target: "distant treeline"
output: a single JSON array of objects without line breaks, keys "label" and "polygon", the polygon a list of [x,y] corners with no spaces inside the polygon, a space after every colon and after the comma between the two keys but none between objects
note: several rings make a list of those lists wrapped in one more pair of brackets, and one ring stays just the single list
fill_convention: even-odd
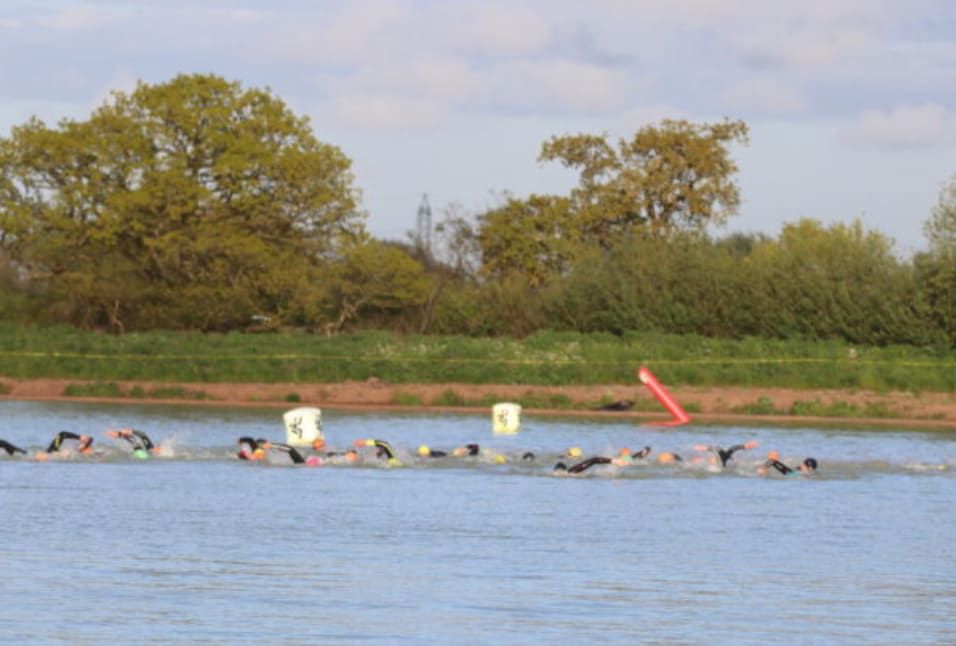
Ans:
[{"label": "distant treeline", "polygon": [[0,321],[68,325],[120,334],[136,331],[305,331],[327,336],[376,329],[408,334],[526,337],[542,330],[622,335],[647,332],[725,338],[836,340],[873,346],[900,344],[951,348],[956,344],[956,182],[949,184],[927,224],[928,250],[908,259],[897,258],[888,239],[857,224],[826,226],[808,219],[785,226],[777,237],[732,235],[716,238],[703,233],[735,215],[740,201],[730,145],[747,143],[748,127],[738,120],[705,125],[666,119],[616,143],[596,134],[553,137],[542,145],[540,161],[560,163],[579,172],[579,184],[566,195],[507,196],[498,207],[470,217],[449,209],[431,236],[402,242],[376,240],[366,232],[348,157],[337,147],[317,141],[308,123],[267,90],[246,89],[212,75],[182,75],[160,85],[140,84],[133,93],[116,93],[85,121],[64,120],[53,128],[33,118],[0,140]]}]

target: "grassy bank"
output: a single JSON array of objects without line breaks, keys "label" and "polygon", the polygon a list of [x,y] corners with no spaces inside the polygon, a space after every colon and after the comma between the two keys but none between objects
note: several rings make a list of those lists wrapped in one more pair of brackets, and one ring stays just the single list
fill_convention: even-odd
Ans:
[{"label": "grassy bank", "polygon": [[645,333],[616,336],[601,334],[539,333],[522,340],[495,338],[397,336],[375,332],[328,338],[304,334],[254,334],[142,333],[113,336],[61,327],[36,328],[2,324],[0,328],[0,375],[13,378],[58,378],[109,381],[114,380],[183,382],[333,383],[374,377],[393,383],[440,383],[444,382],[546,385],[633,383],[635,367],[648,364],[662,381],[674,385],[705,385],[956,392],[956,351],[950,348],[884,347],[853,347],[841,342],[780,341],[759,339],[729,340]]}]

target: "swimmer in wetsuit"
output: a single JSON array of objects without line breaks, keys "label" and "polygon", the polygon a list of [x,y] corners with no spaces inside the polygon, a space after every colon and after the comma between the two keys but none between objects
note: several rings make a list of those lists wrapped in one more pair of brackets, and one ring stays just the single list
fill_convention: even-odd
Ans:
[{"label": "swimmer in wetsuit", "polygon": [[108,436],[115,439],[125,439],[133,448],[133,454],[137,457],[147,457],[152,452],[157,453],[160,451],[145,432],[136,429],[128,428],[107,431]]},{"label": "swimmer in wetsuit", "polygon": [[646,458],[651,452],[651,446],[646,446],[635,453],[629,448],[625,447],[618,450],[618,455],[611,461],[617,466],[627,466],[631,464],[636,460]]},{"label": "swimmer in wetsuit", "polygon": [[81,435],[67,431],[61,431],[53,438],[45,453],[58,453],[63,446],[64,441],[69,440],[77,440],[76,450],[81,453],[86,454],[92,453],[93,437],[86,435]]},{"label": "swimmer in wetsuit", "polygon": [[268,441],[264,439],[255,439],[249,436],[243,436],[238,439],[239,450],[236,456],[242,460],[262,460],[265,456],[265,449],[260,445]]},{"label": "swimmer in wetsuit", "polygon": [[354,440],[354,446],[359,447],[376,447],[376,457],[380,459],[385,459],[390,466],[398,466],[402,463],[395,457],[395,451],[387,442],[375,439]]},{"label": "swimmer in wetsuit", "polygon": [[597,457],[592,457],[569,467],[563,462],[558,462],[553,469],[553,473],[566,473],[573,474],[580,473],[597,464],[608,464],[612,462],[611,458],[596,456]]},{"label": "swimmer in wetsuit", "polygon": [[732,446],[727,449],[715,446],[703,445],[696,445],[695,449],[699,451],[712,451],[717,461],[718,459],[721,467],[726,466],[727,462],[731,460],[734,454],[738,451],[756,448],[759,444],[755,441],[749,441],[744,444],[736,445]]},{"label": "swimmer in wetsuit", "polygon": [[16,446],[5,440],[0,439],[0,449],[6,451],[7,455],[12,455],[16,453],[26,454],[27,452],[23,449]]},{"label": "swimmer in wetsuit", "polygon": [[775,450],[769,454],[768,459],[762,466],[758,468],[758,473],[765,475],[771,467],[783,475],[790,476],[802,474],[806,475],[814,473],[818,467],[817,461],[811,457],[806,458],[802,463],[795,468],[790,467],[779,460]]},{"label": "swimmer in wetsuit", "polygon": [[445,457],[449,454],[444,451],[431,449],[425,444],[419,446],[416,452],[418,456],[422,457],[433,458],[438,458]]},{"label": "swimmer in wetsuit", "polygon": [[475,456],[479,455],[480,449],[479,444],[473,443],[464,446],[455,448],[452,452],[452,456],[458,457]]},{"label": "swimmer in wetsuit", "polygon": [[274,443],[267,440],[257,442],[258,448],[266,451],[275,450],[287,454],[294,464],[301,464],[305,462],[305,460],[301,454],[293,447],[289,445],[280,443]]}]

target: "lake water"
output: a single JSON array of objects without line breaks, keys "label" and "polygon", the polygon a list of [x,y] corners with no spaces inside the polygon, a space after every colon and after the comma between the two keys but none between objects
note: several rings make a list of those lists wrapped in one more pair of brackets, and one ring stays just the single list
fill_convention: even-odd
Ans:
[{"label": "lake water", "polygon": [[[956,636],[956,432],[690,426],[671,430],[638,427],[632,421],[529,418],[518,436],[492,436],[490,416],[360,414],[324,411],[323,427],[331,447],[348,447],[357,438],[382,438],[396,447],[405,467],[387,469],[368,454],[365,464],[310,467],[237,461],[235,441],[241,434],[283,440],[280,410],[10,402],[0,402],[0,437],[36,452],[62,428],[95,435],[98,456],[44,462],[0,455],[0,499],[3,511],[0,641],[21,642],[435,644],[661,643],[666,644],[860,643],[953,644]],[[579,478],[551,475],[558,455],[574,445],[589,457],[646,445],[683,454],[682,464],[594,467]],[[102,432],[116,426],[135,426],[164,444],[170,457],[138,461]],[[761,447],[739,454],[726,470],[691,462],[695,443],[727,446],[755,438]],[[813,477],[757,476],[756,469],[772,448],[790,465],[813,455],[821,468]],[[482,444],[482,457],[426,460],[414,456],[419,443],[446,450],[472,441]],[[537,455],[534,463],[519,460],[528,449]]]}]

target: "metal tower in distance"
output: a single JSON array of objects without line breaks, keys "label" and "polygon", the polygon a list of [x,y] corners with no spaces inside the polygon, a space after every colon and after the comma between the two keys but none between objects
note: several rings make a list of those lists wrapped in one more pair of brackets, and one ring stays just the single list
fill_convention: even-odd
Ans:
[{"label": "metal tower in distance", "polygon": [[427,257],[431,257],[432,212],[428,198],[427,193],[423,193],[422,199],[418,208],[417,215],[417,225],[416,240],[418,245]]}]

